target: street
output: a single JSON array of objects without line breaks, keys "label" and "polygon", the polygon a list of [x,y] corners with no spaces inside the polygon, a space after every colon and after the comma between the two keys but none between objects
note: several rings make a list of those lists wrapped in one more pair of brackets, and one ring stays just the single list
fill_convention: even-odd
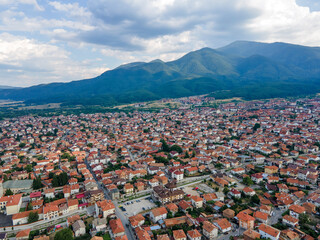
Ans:
[{"label": "street", "polygon": [[[134,240],[136,239],[129,224],[129,220],[119,208],[118,203],[115,199],[113,202],[115,206],[115,213],[116,215],[121,221],[125,230],[125,233],[128,239],[129,240]],[[111,200],[112,200],[107,191],[97,179],[90,166],[87,161],[86,159],[85,161],[87,167],[90,171],[94,178],[99,188],[99,189],[103,190],[104,194],[106,199]]]}]

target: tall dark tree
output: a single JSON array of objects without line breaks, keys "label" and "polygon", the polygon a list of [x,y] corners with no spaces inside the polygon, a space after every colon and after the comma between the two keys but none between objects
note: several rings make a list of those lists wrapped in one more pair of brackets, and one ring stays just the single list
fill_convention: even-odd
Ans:
[{"label": "tall dark tree", "polygon": [[258,196],[256,194],[252,196],[251,199],[252,202],[258,204],[260,204],[260,200]]},{"label": "tall dark tree", "polygon": [[14,194],[11,189],[7,189],[5,192],[5,196],[13,195]]},{"label": "tall dark tree", "polygon": [[30,212],[28,218],[28,223],[30,223],[35,222],[39,220],[39,215],[37,211],[33,212]]},{"label": "tall dark tree", "polygon": [[182,153],[183,151],[181,147],[177,145],[173,145],[170,149],[170,151],[175,151],[179,153]]},{"label": "tall dark tree", "polygon": [[170,147],[169,146],[164,139],[161,139],[160,141],[162,144],[162,151],[167,152],[171,151],[170,150]]},{"label": "tall dark tree", "polygon": [[67,173],[64,172],[58,175],[54,175],[53,178],[52,183],[53,187],[57,187],[66,185],[68,182],[68,177]]},{"label": "tall dark tree", "polygon": [[37,178],[33,180],[33,182],[32,186],[34,190],[39,189],[43,187],[43,185],[41,181],[41,179],[42,178],[38,177]]}]

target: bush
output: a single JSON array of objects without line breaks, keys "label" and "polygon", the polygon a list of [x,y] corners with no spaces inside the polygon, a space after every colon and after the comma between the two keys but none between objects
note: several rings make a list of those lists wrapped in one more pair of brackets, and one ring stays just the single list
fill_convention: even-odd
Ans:
[{"label": "bush", "polygon": [[54,237],[54,240],[72,240],[74,239],[72,230],[70,228],[66,228],[56,233]]}]

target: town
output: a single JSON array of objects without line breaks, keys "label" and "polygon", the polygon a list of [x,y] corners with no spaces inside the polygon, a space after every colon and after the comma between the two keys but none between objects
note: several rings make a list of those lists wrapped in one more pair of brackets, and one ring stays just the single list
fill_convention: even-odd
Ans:
[{"label": "town", "polygon": [[209,104],[213,99],[201,96],[176,99],[180,104],[177,109],[165,108],[155,111],[140,111],[54,116],[50,117],[26,116],[2,120],[0,124],[0,172],[1,176],[0,191],[0,239],[28,239],[47,240],[51,239],[134,240],[160,240],[243,239],[247,240],[264,239],[304,240],[320,239],[320,193],[319,187],[320,141],[320,98],[274,99],[259,101],[237,101],[221,102],[214,107]]}]

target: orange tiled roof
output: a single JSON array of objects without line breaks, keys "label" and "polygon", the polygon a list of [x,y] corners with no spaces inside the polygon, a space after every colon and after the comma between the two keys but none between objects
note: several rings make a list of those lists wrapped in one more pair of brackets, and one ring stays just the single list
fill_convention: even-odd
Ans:
[{"label": "orange tiled roof", "polygon": [[265,232],[266,233],[271,236],[276,237],[280,234],[280,231],[277,229],[265,224],[261,224],[258,229],[261,231]]}]

